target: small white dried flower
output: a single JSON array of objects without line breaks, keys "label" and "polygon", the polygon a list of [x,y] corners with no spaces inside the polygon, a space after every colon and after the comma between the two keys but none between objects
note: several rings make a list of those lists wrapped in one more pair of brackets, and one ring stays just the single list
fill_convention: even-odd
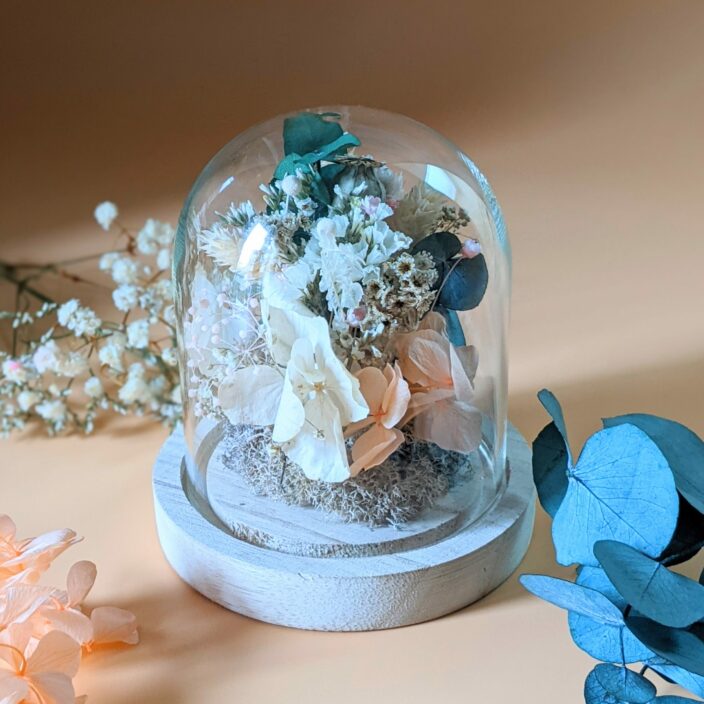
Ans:
[{"label": "small white dried flower", "polygon": [[289,174],[284,177],[281,181],[281,190],[287,195],[291,197],[296,197],[301,193],[302,187],[302,181],[297,175]]},{"label": "small white dried flower", "polygon": [[178,364],[178,354],[176,348],[172,347],[168,347],[162,351],[162,358],[167,365],[174,367]]},{"label": "small white dried flower", "polygon": [[42,396],[39,392],[32,390],[24,390],[18,394],[17,399],[18,406],[23,412],[27,412],[32,409],[35,405],[41,401]]},{"label": "small white dried flower", "polygon": [[148,347],[149,343],[149,321],[145,318],[135,320],[127,325],[127,340],[128,346],[137,349],[144,349]]},{"label": "small white dried flower", "polygon": [[4,378],[15,384],[21,384],[26,382],[29,377],[29,371],[23,362],[17,359],[9,358],[4,361],[2,365],[2,370]]},{"label": "small white dried flower", "polygon": [[138,363],[134,363],[129,367],[127,379],[125,383],[118,392],[119,399],[124,403],[128,404],[137,403],[144,404],[149,403],[152,399],[152,393],[150,388],[145,379],[145,370],[142,364]]},{"label": "small white dried flower", "polygon": [[102,383],[99,378],[92,376],[87,379],[84,385],[84,390],[87,396],[91,398],[99,398],[104,395],[104,389]]},{"label": "small white dried flower", "polygon": [[132,284],[122,284],[112,292],[112,296],[115,307],[121,311],[126,312],[137,306],[139,301],[140,291],[139,287]]},{"label": "small white dried flower", "polygon": [[156,254],[159,248],[163,248],[171,244],[174,236],[174,229],[168,224],[150,218],[145,223],[143,227],[137,235],[137,248],[142,254],[151,255]]},{"label": "small white dried flower", "polygon": [[46,400],[38,404],[35,408],[36,412],[44,419],[53,423],[59,423],[65,419],[67,409],[63,399],[52,399],[50,400]]},{"label": "small white dried flower", "polygon": [[71,299],[58,308],[57,316],[58,322],[63,326],[72,331],[78,336],[88,335],[91,336],[96,334],[100,327],[101,321],[95,313],[89,308],[81,306],[77,299]]},{"label": "small white dried flower", "polygon": [[169,248],[164,248],[159,250],[156,260],[156,264],[159,270],[163,271],[167,270],[170,266],[171,258],[171,252]]},{"label": "small white dried flower", "polygon": [[139,274],[139,269],[137,263],[129,257],[118,257],[113,263],[111,269],[111,274],[114,281],[119,284],[133,284],[137,282]]},{"label": "small white dried flower", "polygon": [[95,219],[103,230],[108,231],[118,214],[118,210],[115,204],[109,201],[104,201],[95,208],[94,215]]}]

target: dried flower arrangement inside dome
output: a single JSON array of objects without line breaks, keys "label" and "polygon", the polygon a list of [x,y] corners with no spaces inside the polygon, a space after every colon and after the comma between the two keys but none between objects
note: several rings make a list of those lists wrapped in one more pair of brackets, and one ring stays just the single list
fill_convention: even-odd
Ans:
[{"label": "dried flower arrangement inside dome", "polygon": [[475,405],[473,381],[479,360],[476,349],[467,343],[456,312],[478,307],[488,286],[488,269],[466,212],[422,182],[406,188],[403,176],[364,152],[364,145],[352,134],[344,132],[335,114],[301,113],[284,121],[284,158],[261,188],[262,202],[233,202],[214,225],[199,230],[196,244],[199,260],[191,284],[191,306],[185,313],[183,341],[188,358],[186,377],[189,399],[196,417],[214,415],[228,419],[225,460],[257,492],[294,504],[315,506],[350,520],[379,524],[408,521],[450,490],[457,476],[472,473],[471,453],[481,444],[482,415]]}]

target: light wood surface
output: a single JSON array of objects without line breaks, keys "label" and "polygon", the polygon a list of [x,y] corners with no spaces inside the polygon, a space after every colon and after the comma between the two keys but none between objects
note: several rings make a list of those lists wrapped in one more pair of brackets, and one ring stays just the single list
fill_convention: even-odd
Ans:
[{"label": "light wood surface", "polygon": [[[198,500],[188,481],[184,458],[186,448],[182,428],[177,428],[163,445],[154,465],[153,486],[157,528],[163,552],[176,572],[189,584],[210,599],[234,611],[270,623],[320,631],[365,631],[406,626],[441,617],[476,601],[505,581],[521,562],[533,533],[535,502],[529,447],[512,426],[508,435],[509,482],[485,514],[456,528],[453,533],[409,547],[398,543],[379,553],[359,553],[358,532],[355,527],[324,520],[311,511],[303,522],[292,522],[289,508],[259,498],[258,510],[245,509],[236,519],[240,531],[234,534],[215,516],[206,502]],[[325,534],[325,545],[339,549],[317,556],[291,547],[309,541],[315,527]],[[252,536],[269,530],[268,547],[239,537],[244,525]],[[215,432],[213,440],[216,449],[221,433]],[[239,487],[242,500],[246,503],[244,487]],[[262,523],[262,514],[269,514],[272,518]]]},{"label": "light wood surface", "polygon": [[[604,416],[638,410],[676,418],[704,435],[704,327],[702,320],[704,125],[704,4],[699,0],[539,0],[535,2],[426,0],[261,2],[88,3],[71,0],[53,3],[6,3],[0,28],[3,157],[0,161],[0,256],[41,261],[80,255],[111,246],[89,217],[95,203],[108,197],[121,205],[125,222],[136,226],[148,215],[173,221],[195,175],[224,142],[249,124],[294,107],[336,102],[368,104],[408,114],[447,134],[473,158],[492,183],[504,210],[514,253],[514,290],[511,333],[510,398],[512,422],[530,439],[547,421],[534,396],[542,385],[554,389],[563,403],[575,452]],[[357,704],[478,702],[496,704],[577,703],[593,660],[572,645],[564,613],[525,594],[513,577],[483,601],[441,620],[397,630],[345,634],[304,632],[263,624],[226,611],[200,596],[177,579],[161,554],[154,524],[150,470],[167,431],[138,420],[102,424],[96,437],[49,440],[36,433],[0,444],[0,510],[12,513],[24,535],[68,525],[86,537],[73,556],[98,562],[98,580],[90,601],[133,608],[141,624],[142,642],[137,648],[94,654],[79,674],[78,691],[89,695],[89,704],[186,704],[217,701],[250,704]],[[533,542],[520,570],[566,576],[555,565],[546,515],[539,510]],[[59,583],[72,559],[67,554],[53,573]],[[56,281],[51,290],[68,296],[67,281]],[[677,691],[660,684],[661,695]]]}]

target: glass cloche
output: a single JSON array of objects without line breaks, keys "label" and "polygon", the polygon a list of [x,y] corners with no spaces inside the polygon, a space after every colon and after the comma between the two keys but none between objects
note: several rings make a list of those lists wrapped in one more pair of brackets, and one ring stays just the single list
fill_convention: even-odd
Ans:
[{"label": "glass cloche", "polygon": [[220,150],[197,179],[180,217],[174,261],[190,494],[239,538],[296,550],[301,540],[285,536],[292,521],[335,534],[336,526],[345,526],[364,544],[365,533],[393,529],[397,535],[413,535],[415,525],[430,530],[461,514],[464,526],[482,515],[502,493],[506,484],[507,382],[506,336],[510,293],[510,251],[502,216],[488,183],[469,158],[442,136],[405,116],[359,107],[330,107],[278,116],[241,134]]}]

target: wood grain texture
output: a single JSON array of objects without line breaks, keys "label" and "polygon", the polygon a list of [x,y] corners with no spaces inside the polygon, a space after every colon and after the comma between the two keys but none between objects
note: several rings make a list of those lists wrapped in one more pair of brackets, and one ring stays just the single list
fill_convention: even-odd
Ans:
[{"label": "wood grain texture", "polygon": [[394,553],[359,557],[312,557],[289,554],[251,544],[233,537],[219,519],[194,496],[185,478],[184,463],[185,446],[181,429],[174,432],[163,446],[154,466],[153,484],[157,527],[164,554],[176,572],[189,584],[210,599],[234,611],[266,622],[306,629],[345,631],[382,629],[412,624],[436,618],[476,601],[502,583],[517,568],[530,542],[535,512],[535,498],[528,446],[512,426],[509,433],[510,475],[507,488],[495,505],[475,522],[432,544]]}]

